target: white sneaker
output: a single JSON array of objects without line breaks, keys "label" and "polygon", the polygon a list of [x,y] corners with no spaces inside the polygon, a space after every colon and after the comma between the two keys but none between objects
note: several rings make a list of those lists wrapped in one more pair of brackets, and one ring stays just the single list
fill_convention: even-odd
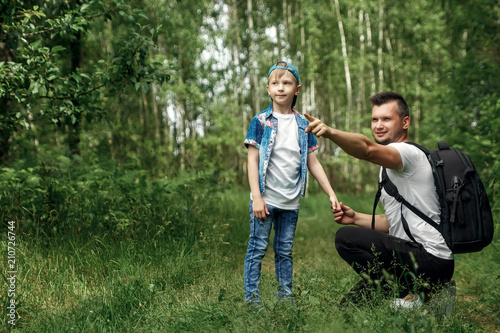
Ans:
[{"label": "white sneaker", "polygon": [[448,316],[453,312],[456,295],[456,284],[454,280],[452,280],[447,284],[445,285],[441,291],[432,297],[429,303],[430,308],[433,310],[436,315],[441,315]]},{"label": "white sneaker", "polygon": [[414,295],[413,298],[409,299],[396,298],[391,304],[390,307],[395,310],[402,309],[416,309],[422,306],[423,302],[418,295]]}]

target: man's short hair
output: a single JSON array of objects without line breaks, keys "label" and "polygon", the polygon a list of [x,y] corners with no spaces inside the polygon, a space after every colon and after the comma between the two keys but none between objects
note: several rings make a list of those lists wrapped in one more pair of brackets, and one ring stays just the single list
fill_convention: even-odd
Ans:
[{"label": "man's short hair", "polygon": [[409,116],[409,110],[408,106],[406,102],[402,96],[398,94],[393,92],[388,91],[386,92],[381,92],[375,94],[369,98],[370,102],[375,106],[380,106],[393,101],[397,101],[397,111],[401,119],[405,117]]}]

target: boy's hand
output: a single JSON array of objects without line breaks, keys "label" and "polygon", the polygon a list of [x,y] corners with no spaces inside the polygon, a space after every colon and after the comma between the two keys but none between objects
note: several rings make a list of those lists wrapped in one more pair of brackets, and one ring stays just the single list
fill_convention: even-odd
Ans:
[{"label": "boy's hand", "polygon": [[331,205],[332,213],[334,213],[335,215],[336,212],[341,210],[339,201],[335,195],[333,195],[329,197],[330,203],[331,201]]},{"label": "boy's hand", "polygon": [[345,225],[354,224],[355,220],[355,216],[356,212],[349,207],[340,202],[340,209],[336,212],[334,214],[334,219],[337,223]]},{"label": "boy's hand", "polygon": [[252,208],[253,216],[258,218],[260,219],[267,220],[267,215],[269,215],[270,214],[268,210],[267,206],[261,196],[260,198],[255,198],[253,199]]},{"label": "boy's hand", "polygon": [[330,131],[331,128],[325,124],[320,120],[314,117],[313,117],[306,113],[303,114],[310,123],[305,131],[307,133],[311,133],[318,137],[324,137],[328,138]]}]

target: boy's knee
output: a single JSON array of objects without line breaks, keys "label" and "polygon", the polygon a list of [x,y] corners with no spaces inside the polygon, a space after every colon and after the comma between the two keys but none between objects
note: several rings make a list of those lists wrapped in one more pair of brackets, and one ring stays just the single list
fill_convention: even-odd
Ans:
[{"label": "boy's knee", "polygon": [[272,247],[276,255],[280,257],[286,257],[284,258],[291,257],[292,255],[293,250],[292,252],[293,243],[289,242],[285,243],[281,243]]}]

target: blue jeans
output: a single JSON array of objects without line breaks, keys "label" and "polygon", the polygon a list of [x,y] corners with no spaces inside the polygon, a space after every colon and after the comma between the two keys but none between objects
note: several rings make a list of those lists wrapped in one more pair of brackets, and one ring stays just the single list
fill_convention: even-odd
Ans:
[{"label": "blue jeans", "polygon": [[244,267],[244,276],[245,298],[246,302],[260,302],[260,294],[258,286],[260,281],[261,271],[261,262],[267,250],[272,225],[274,224],[275,233],[273,243],[273,247],[275,255],[275,271],[278,283],[278,290],[277,294],[279,298],[292,298],[292,279],[293,271],[292,248],[298,217],[299,210],[288,210],[282,209],[269,205],[267,207],[270,213],[265,220],[254,217],[252,211],[252,202],[251,200],[249,205],[250,217],[250,237]]}]

